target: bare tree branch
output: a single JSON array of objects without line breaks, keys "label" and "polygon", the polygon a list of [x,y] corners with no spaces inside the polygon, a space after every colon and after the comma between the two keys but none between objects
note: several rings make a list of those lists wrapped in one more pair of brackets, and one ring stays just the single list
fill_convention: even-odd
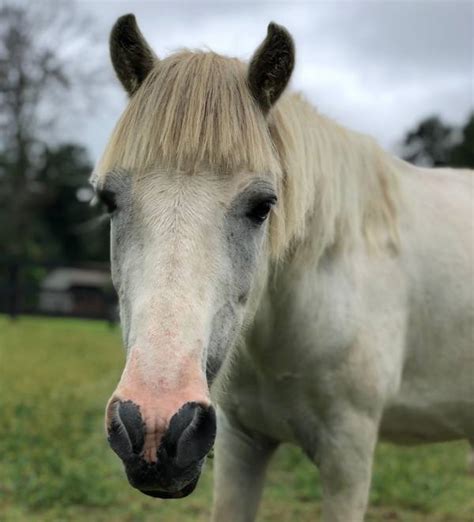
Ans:
[{"label": "bare tree branch", "polygon": [[30,223],[35,209],[46,197],[47,187],[41,185],[40,174],[45,168],[40,162],[47,144],[60,122],[71,115],[96,95],[106,80],[93,51],[96,46],[97,38],[93,21],[72,2],[51,1],[32,2],[7,0],[0,6],[0,197],[4,215],[8,216],[8,229],[19,246],[26,242]]}]

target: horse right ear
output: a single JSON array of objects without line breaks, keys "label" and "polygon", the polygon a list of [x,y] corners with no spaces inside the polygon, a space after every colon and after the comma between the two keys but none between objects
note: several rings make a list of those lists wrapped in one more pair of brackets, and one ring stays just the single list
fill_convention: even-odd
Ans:
[{"label": "horse right ear", "polygon": [[294,67],[295,59],[295,51],[293,39],[287,30],[283,27],[272,22],[268,25],[267,36],[255,53],[251,60],[248,71],[248,82],[251,93],[264,113],[266,114],[284,91],[290,79]]},{"label": "horse right ear", "polygon": [[140,86],[156,63],[158,59],[147,43],[138,27],[134,14],[127,14],[119,18],[112,29],[109,40],[111,60],[118,78],[129,95],[132,96]]}]

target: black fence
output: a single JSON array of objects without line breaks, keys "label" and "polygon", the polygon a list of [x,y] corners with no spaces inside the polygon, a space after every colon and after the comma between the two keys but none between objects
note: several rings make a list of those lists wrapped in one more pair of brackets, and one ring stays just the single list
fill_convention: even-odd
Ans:
[{"label": "black fence", "polygon": [[110,279],[108,263],[92,263],[72,265],[61,261],[54,261],[38,263],[27,260],[5,259],[0,259],[0,314],[6,314],[13,318],[23,315],[35,315],[95,319],[106,320],[114,324],[118,319],[117,298]]}]

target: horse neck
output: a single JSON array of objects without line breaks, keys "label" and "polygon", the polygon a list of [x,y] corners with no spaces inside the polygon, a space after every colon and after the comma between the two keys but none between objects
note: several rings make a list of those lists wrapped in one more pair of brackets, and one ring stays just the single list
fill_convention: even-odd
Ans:
[{"label": "horse neck", "polygon": [[346,129],[320,114],[308,103],[299,96],[288,95],[281,102],[273,117],[273,133],[276,146],[279,151],[284,173],[283,179],[285,234],[287,243],[293,246],[292,251],[302,244],[311,245],[313,253],[318,259],[327,251],[365,241],[374,246],[396,245],[398,240],[397,228],[398,188],[397,183],[396,160],[386,153],[369,137]]}]

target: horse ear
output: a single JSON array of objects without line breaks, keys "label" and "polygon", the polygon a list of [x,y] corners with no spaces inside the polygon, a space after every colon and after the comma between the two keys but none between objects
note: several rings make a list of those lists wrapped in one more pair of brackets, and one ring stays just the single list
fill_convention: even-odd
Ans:
[{"label": "horse ear", "polygon": [[134,14],[127,14],[118,19],[112,29],[109,39],[111,60],[118,78],[129,95],[133,95],[145,79],[157,61],[158,59],[147,43],[139,29]]},{"label": "horse ear", "polygon": [[295,51],[293,39],[287,30],[281,26],[271,22],[268,27],[267,36],[255,53],[250,62],[248,73],[248,83],[252,94],[264,113],[267,113],[283,92],[287,85],[291,76],[294,67],[295,59]]}]

